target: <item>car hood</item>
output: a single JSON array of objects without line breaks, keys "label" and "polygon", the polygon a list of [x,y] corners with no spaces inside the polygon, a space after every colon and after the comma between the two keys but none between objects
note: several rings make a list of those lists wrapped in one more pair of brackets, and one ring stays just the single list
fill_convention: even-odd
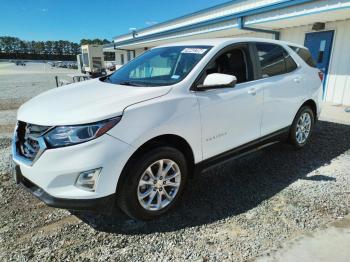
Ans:
[{"label": "car hood", "polygon": [[90,123],[121,115],[127,106],[147,100],[165,95],[170,91],[171,86],[153,87],[141,87],[121,85],[117,85],[103,82],[98,79],[95,79],[72,84],[47,91],[33,98],[21,106],[17,115],[18,120],[39,125],[70,125]]}]

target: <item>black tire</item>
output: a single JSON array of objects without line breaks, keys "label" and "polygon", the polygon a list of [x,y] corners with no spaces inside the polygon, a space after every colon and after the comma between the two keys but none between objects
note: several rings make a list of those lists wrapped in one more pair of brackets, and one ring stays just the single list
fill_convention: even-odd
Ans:
[{"label": "black tire", "polygon": [[[129,216],[135,219],[142,220],[149,220],[160,216],[172,208],[178,203],[186,184],[188,176],[188,168],[185,156],[178,150],[172,147],[164,146],[160,146],[143,153],[140,157],[128,164],[126,170],[122,173],[123,178],[119,187],[118,185],[117,202],[120,208]],[[137,195],[139,182],[146,169],[151,165],[161,159],[168,159],[176,163],[181,173],[181,180],[179,188],[173,200],[166,206],[159,210],[147,210],[140,203]]]},{"label": "black tire", "polygon": [[[315,121],[314,113],[312,109],[308,106],[304,106],[299,109],[299,110],[294,119],[292,125],[290,129],[289,141],[292,145],[298,149],[299,149],[305,146],[308,142],[311,136],[313,129]],[[305,140],[306,141],[298,141],[297,136],[298,121],[299,121],[302,115],[303,115],[307,113],[310,117],[310,130]]]}]

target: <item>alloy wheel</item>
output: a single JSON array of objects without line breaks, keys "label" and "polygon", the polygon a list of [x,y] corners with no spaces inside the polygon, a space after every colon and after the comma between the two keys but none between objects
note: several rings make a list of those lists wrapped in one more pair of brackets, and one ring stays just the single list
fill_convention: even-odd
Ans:
[{"label": "alloy wheel", "polygon": [[311,119],[311,115],[308,113],[306,112],[302,114],[298,120],[296,128],[296,139],[299,144],[301,144],[305,143],[310,133],[311,129],[312,122]]},{"label": "alloy wheel", "polygon": [[169,205],[175,198],[177,194],[180,187],[181,179],[181,174],[179,166],[173,161],[169,159],[161,159],[151,164],[142,174],[137,187],[137,194],[138,200],[142,207],[147,210],[152,211],[158,211]]}]

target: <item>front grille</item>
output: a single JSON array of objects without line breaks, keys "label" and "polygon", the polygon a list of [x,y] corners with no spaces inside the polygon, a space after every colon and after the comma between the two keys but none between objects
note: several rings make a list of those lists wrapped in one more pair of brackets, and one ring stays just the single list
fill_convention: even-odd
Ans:
[{"label": "front grille", "polygon": [[17,125],[17,144],[16,146],[20,155],[32,161],[34,160],[40,150],[41,144],[40,146],[39,140],[42,135],[49,130],[50,126],[43,126],[31,124],[20,121],[19,121]]}]

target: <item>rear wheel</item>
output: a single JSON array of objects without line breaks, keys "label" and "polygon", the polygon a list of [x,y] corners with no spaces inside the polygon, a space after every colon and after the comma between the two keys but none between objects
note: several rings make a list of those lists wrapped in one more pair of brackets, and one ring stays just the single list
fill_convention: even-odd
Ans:
[{"label": "rear wheel", "polygon": [[142,157],[132,163],[126,172],[124,181],[118,193],[118,203],[121,209],[128,215],[136,219],[147,220],[160,216],[176,205],[182,193],[186,183],[188,174],[186,160],[183,154],[177,149],[170,147],[159,147],[144,153]]},{"label": "rear wheel", "polygon": [[314,124],[314,114],[311,108],[307,106],[303,106],[298,112],[293,122],[290,132],[290,141],[295,147],[300,148],[304,147],[308,142],[311,135]]}]

